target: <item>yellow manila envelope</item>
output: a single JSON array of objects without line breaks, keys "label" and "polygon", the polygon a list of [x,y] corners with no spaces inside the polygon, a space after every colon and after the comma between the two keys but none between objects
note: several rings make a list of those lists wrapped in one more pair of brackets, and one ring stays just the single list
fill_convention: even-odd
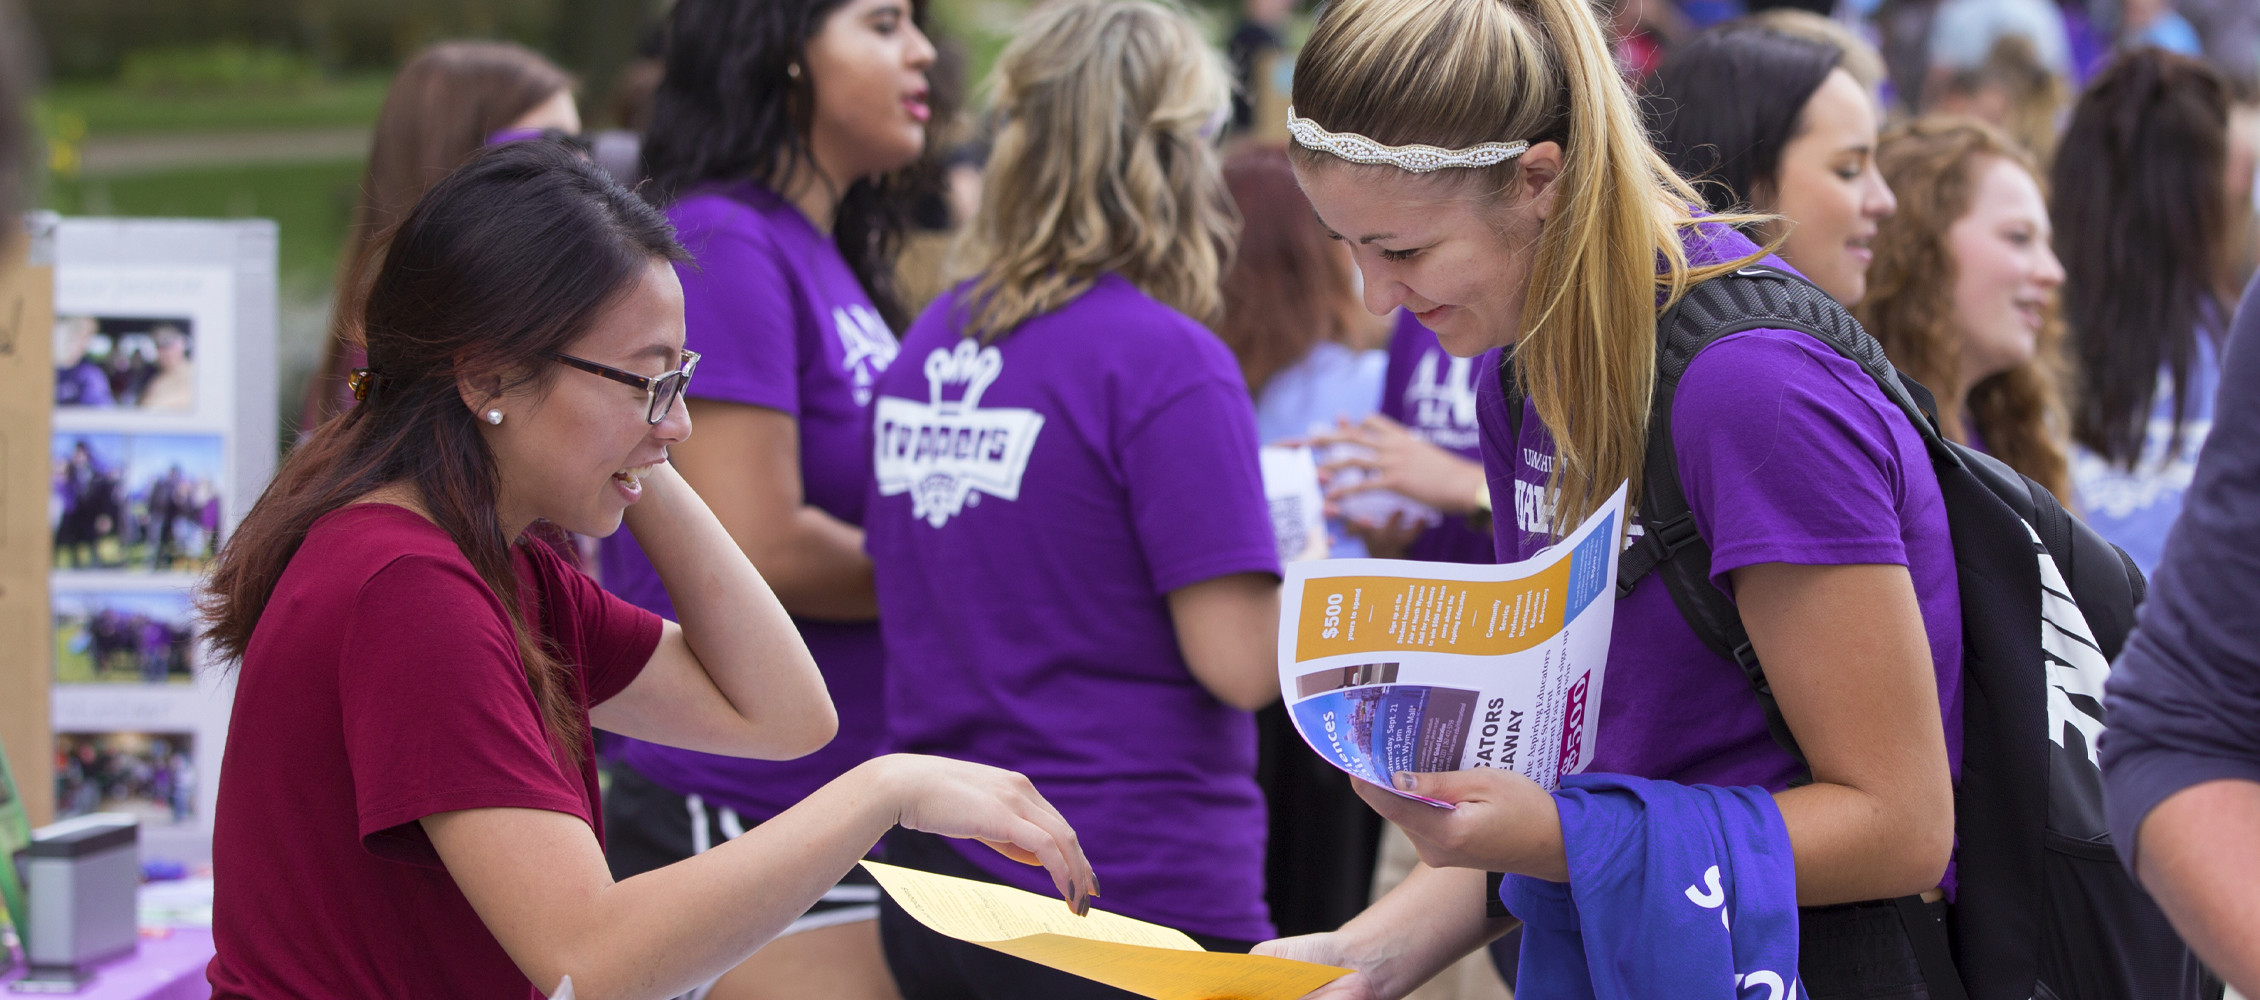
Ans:
[{"label": "yellow manila envelope", "polygon": [[1207,952],[1183,932],[1093,908],[1079,918],[1061,900],[1009,887],[866,861],[861,863],[904,910],[933,931],[1157,1000],[1295,1000],[1352,970],[1263,956]]}]

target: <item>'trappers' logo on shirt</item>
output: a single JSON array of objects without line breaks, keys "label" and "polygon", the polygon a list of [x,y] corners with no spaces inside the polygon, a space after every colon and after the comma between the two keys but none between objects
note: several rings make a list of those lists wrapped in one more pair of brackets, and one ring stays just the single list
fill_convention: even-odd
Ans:
[{"label": "'trappers' logo on shirt", "polygon": [[899,353],[899,344],[882,317],[863,305],[855,304],[832,309],[835,329],[843,351],[842,370],[851,380],[853,397],[857,406],[869,406],[876,377],[887,369]]},{"label": "'trappers' logo on shirt", "polygon": [[[876,434],[875,472],[881,497],[911,493],[914,516],[939,529],[969,505],[978,505],[977,491],[1005,500],[1015,500],[1044,417],[1032,409],[979,407],[980,398],[1001,372],[1002,354],[995,346],[982,348],[970,337],[950,349],[936,349],[927,356],[923,370],[929,382],[930,400],[924,404],[892,396],[880,397],[874,411]],[[957,398],[944,399],[953,390]]]}]

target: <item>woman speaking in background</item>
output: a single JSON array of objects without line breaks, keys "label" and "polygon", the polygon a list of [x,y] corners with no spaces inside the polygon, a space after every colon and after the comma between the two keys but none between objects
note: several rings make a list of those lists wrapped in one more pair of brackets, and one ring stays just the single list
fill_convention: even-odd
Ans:
[{"label": "woman speaking in background", "polygon": [[[771,591],[666,458],[692,431],[678,398],[699,362],[683,345],[682,295],[671,264],[682,256],[665,218],[558,143],[524,142],[491,151],[440,182],[403,221],[371,283],[364,314],[370,363],[352,378],[361,402],[294,451],[221,554],[201,604],[217,654],[240,665],[215,827],[214,992],[219,998],[533,997],[558,993],[569,977],[584,998],[671,998],[729,969],[796,919],[893,825],[985,839],[1022,861],[1043,860],[1076,906],[1094,887],[1070,829],[1023,778],[980,765],[896,755],[857,767],[741,839],[694,859],[616,882],[605,866],[589,727],[721,754],[790,758],[825,744],[837,726],[822,678]],[[677,625],[607,595],[532,536],[558,529],[605,537],[627,522],[676,598]]]},{"label": "woman speaking in background", "polygon": [[387,237],[424,192],[500,133],[515,130],[548,130],[577,135],[581,127],[570,76],[543,57],[519,45],[504,42],[462,41],[432,45],[402,67],[389,87],[380,112],[336,280],[335,303],[323,357],[304,394],[299,434],[309,436],[320,423],[353,405],[346,383],[347,372],[364,364],[366,352],[360,329],[360,296],[365,294]]},{"label": "woman speaking in background", "polygon": [[[897,173],[921,155],[931,114],[926,71],[936,57],[908,0],[684,0],[673,9],[666,67],[644,149],[651,197],[677,226],[690,259],[680,266],[689,347],[703,354],[701,377],[685,403],[702,432],[675,452],[675,467],[711,504],[721,524],[773,588],[826,677],[842,720],[837,738],[797,761],[759,762],[630,740],[619,748],[606,801],[612,871],[622,878],[698,854],[755,827],[876,753],[885,734],[881,637],[862,525],[871,458],[862,436],[876,381],[896,356],[900,313],[892,286],[893,257],[910,200]],[[711,1000],[811,997],[878,1000],[893,996],[876,935],[878,887],[859,867],[744,967],[713,985]],[[670,594],[633,537],[608,539],[600,555],[604,585],[636,605],[666,615]]]},{"label": "woman speaking in background", "polygon": [[[1039,7],[1002,53],[994,84],[1001,126],[970,235],[973,278],[931,304],[905,337],[902,359],[882,377],[874,416],[875,482],[865,521],[887,641],[890,747],[1026,768],[1084,834],[1084,848],[1107,869],[1107,909],[1186,930],[1211,948],[1242,949],[1271,934],[1263,897],[1265,808],[1255,780],[1254,710],[1277,698],[1278,555],[1261,483],[1253,409],[1232,353],[1201,323],[1219,310],[1218,274],[1230,249],[1232,222],[1213,145],[1229,111],[1228,71],[1183,13],[1145,0],[1066,0]],[[889,902],[880,919],[888,962],[907,1000],[1122,997],[1125,993],[933,933]],[[890,837],[889,861],[947,874],[1038,888],[1023,872],[929,836]]]}]

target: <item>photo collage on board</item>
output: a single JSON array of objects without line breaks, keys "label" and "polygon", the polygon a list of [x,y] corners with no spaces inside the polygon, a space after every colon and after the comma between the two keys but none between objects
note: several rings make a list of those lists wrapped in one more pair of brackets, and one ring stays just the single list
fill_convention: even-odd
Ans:
[{"label": "photo collage on board", "polygon": [[[115,266],[60,260],[53,337],[55,389],[48,524],[54,542],[50,583],[57,704],[55,761],[57,818],[101,811],[133,813],[149,828],[197,822],[199,729],[211,692],[198,682],[203,669],[193,608],[193,587],[218,553],[230,521],[233,429],[230,340],[235,325],[234,275],[228,267],[205,264]],[[97,709],[65,714],[62,706]]]}]

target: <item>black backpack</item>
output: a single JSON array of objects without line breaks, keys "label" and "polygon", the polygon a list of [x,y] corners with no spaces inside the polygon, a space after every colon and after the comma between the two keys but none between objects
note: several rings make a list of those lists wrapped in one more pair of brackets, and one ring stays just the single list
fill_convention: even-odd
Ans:
[{"label": "black backpack", "polygon": [[[2133,623],[2146,583],[2131,559],[2069,514],[2048,490],[1993,458],[1941,437],[1930,392],[1894,369],[1881,347],[1836,300],[1794,274],[1761,264],[1699,283],[1658,320],[1658,362],[1638,522],[1645,531],[1619,560],[1620,598],[1652,574],[1660,579],[1696,635],[1711,649],[1742,666],[1779,746],[1805,760],[1773,697],[1733,602],[1709,582],[1711,551],[1696,529],[1683,494],[1670,429],[1675,390],[1690,363],[1705,347],[1733,333],[1764,328],[1803,331],[1862,367],[1916,426],[1933,461],[1947,510],[1959,584],[1964,646],[1964,753],[1956,801],[1958,881],[1951,936],[1922,914],[1917,896],[1897,902],[1935,1000],[2194,1000],[2221,994],[2153,901],[2118,863],[2105,820],[2093,736],[2103,729],[2102,684]],[[1522,409],[1510,350],[1498,371],[1517,424]]]}]

